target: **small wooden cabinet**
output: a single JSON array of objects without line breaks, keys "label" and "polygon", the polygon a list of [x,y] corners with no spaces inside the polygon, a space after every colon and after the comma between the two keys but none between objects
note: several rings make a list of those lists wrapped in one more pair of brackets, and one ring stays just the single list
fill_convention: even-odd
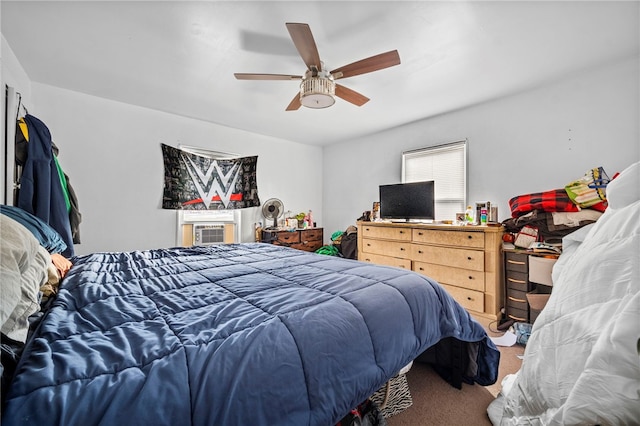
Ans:
[{"label": "small wooden cabinet", "polygon": [[323,228],[311,228],[307,229],[299,229],[291,231],[287,230],[262,230],[262,242],[295,248],[296,249],[306,251],[313,252],[323,246]]},{"label": "small wooden cabinet", "polygon": [[438,282],[470,313],[495,321],[500,317],[504,295],[502,283],[503,270],[502,261],[502,227],[441,225],[435,224],[395,223],[379,222],[358,222],[358,260],[412,270],[430,277]]}]

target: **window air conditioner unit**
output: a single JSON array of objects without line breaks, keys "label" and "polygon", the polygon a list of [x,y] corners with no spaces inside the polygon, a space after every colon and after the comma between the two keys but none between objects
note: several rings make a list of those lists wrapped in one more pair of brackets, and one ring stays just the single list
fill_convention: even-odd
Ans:
[{"label": "window air conditioner unit", "polygon": [[193,245],[207,245],[224,243],[224,224],[193,224]]},{"label": "window air conditioner unit", "polygon": [[235,223],[194,223],[192,224],[185,224],[183,230],[183,246],[201,246],[217,244],[231,243],[235,242],[234,234],[235,234]]},{"label": "window air conditioner unit", "polygon": [[198,210],[194,211],[185,211],[179,210],[177,217],[178,221],[177,236],[177,245],[187,247],[198,245],[206,245],[236,243],[240,240],[240,215],[238,211],[202,211]]}]

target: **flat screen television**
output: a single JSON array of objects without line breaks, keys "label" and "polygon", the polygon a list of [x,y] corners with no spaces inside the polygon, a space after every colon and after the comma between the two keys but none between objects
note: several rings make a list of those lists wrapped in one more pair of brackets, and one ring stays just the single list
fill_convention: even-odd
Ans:
[{"label": "flat screen television", "polygon": [[434,181],[421,181],[408,183],[383,185],[379,185],[380,213],[380,218],[395,221],[412,221],[435,220],[435,204],[434,197],[435,185]]}]

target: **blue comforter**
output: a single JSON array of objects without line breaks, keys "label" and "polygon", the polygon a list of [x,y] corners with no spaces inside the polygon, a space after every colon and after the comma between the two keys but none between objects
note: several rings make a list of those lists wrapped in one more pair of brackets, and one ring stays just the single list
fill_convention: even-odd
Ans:
[{"label": "blue comforter", "polygon": [[496,382],[499,353],[484,331],[437,283],[417,273],[265,244],[251,243],[208,247],[164,249],[123,253],[101,253],[75,258],[75,264],[63,282],[58,297],[25,348],[2,415],[2,424],[67,425],[112,424],[153,425],[332,425],[391,378],[405,365],[443,338],[451,336],[466,342],[477,342],[476,375],[467,378],[484,386]]}]

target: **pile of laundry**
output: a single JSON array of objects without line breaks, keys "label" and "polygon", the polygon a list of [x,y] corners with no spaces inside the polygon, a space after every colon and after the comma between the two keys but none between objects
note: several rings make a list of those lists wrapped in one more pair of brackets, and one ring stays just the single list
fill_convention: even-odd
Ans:
[{"label": "pile of laundry", "polygon": [[576,230],[588,224],[596,222],[607,208],[606,187],[610,180],[602,167],[597,167],[586,172],[584,176],[568,184],[564,188],[535,193],[520,195],[510,199],[511,218],[505,220],[501,223],[505,228],[504,241],[513,243],[517,247],[529,249],[532,244],[543,242],[549,244],[561,244],[563,237]]},{"label": "pile of laundry", "polygon": [[357,259],[357,227],[352,225],[344,231],[336,231],[331,235],[332,244],[323,246],[316,250],[316,253],[352,259]]}]

